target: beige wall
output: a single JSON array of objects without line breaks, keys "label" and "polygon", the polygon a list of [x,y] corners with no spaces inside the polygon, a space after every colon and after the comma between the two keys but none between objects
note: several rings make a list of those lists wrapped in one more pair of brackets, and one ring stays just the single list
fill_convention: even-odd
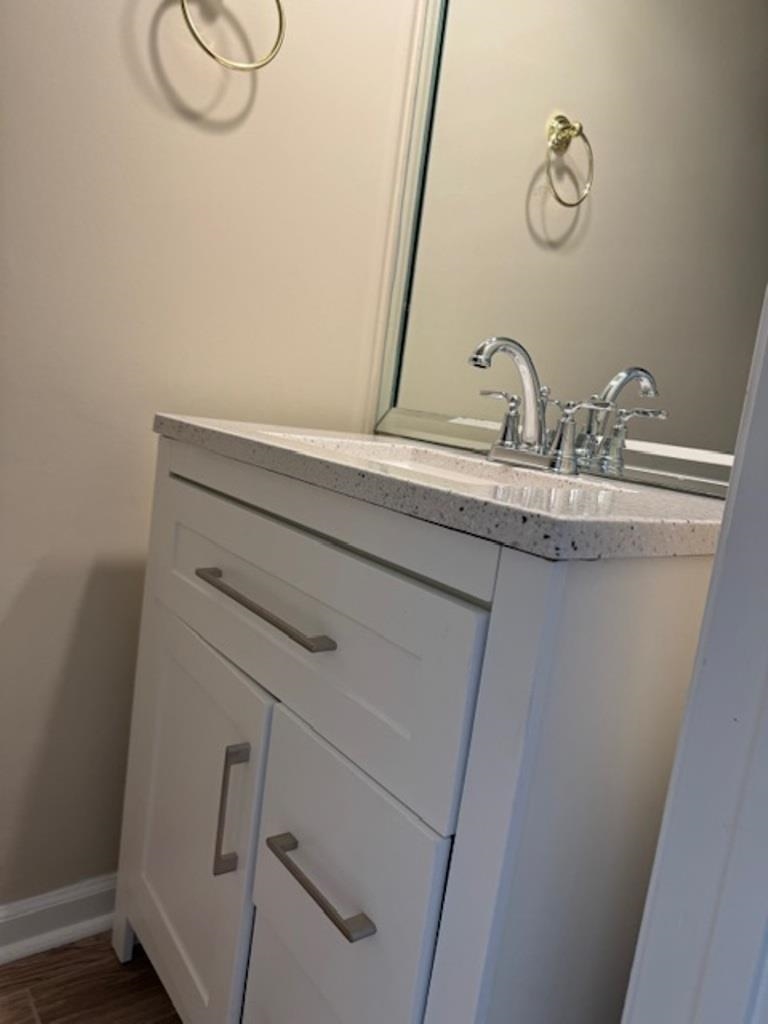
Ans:
[{"label": "beige wall", "polygon": [[[465,365],[470,348],[488,334],[511,334],[530,348],[543,378],[561,398],[586,398],[605,384],[622,365],[647,364],[656,373],[670,421],[632,427],[634,436],[732,450],[768,271],[768,149],[762,129],[768,98],[768,6],[764,0],[653,0],[632,4],[610,0],[518,0],[487,0],[480,13],[476,0],[451,0],[400,400],[407,408],[500,419],[500,407],[476,396],[480,387],[520,387],[513,367],[506,359],[483,375]],[[579,212],[566,211],[550,197],[543,173],[547,119],[558,109],[583,121],[595,151],[595,191]],[[573,144],[575,166],[585,166],[579,142]]]},{"label": "beige wall", "polygon": [[[279,60],[256,78],[222,72],[192,44],[174,0],[116,0],[109,2],[25,0],[0,6],[0,861],[0,904],[115,868],[132,671],[154,459],[153,410],[359,429],[365,420],[399,133],[417,1],[290,0],[287,41]],[[249,34],[271,30],[273,14],[250,0],[231,0],[229,6]],[[209,31],[237,57],[239,42],[218,24]]]}]

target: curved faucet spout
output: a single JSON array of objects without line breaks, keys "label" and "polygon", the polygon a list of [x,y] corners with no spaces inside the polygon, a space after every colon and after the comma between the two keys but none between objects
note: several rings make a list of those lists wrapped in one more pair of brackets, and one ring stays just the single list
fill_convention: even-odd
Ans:
[{"label": "curved faucet spout", "polygon": [[485,369],[489,368],[496,354],[502,352],[511,357],[517,366],[521,379],[523,396],[521,432],[521,447],[538,451],[542,450],[544,438],[544,418],[539,377],[532,359],[530,355],[523,345],[513,339],[505,337],[491,337],[481,342],[474,350],[469,358],[469,363],[478,368]]},{"label": "curved faucet spout", "polygon": [[606,386],[600,396],[601,400],[616,402],[620,393],[626,385],[636,380],[639,382],[641,396],[650,397],[657,397],[659,393],[656,381],[653,375],[649,370],[637,366],[626,368],[617,373]]},{"label": "curved faucet spout", "polygon": [[[632,366],[621,370],[610,380],[599,395],[600,399],[616,405],[620,394],[628,384],[638,381],[640,393],[643,397],[657,397],[659,393],[657,384],[654,375],[647,369],[636,366]],[[608,412],[597,412],[591,414],[587,432],[598,437],[604,434],[608,416]]]}]

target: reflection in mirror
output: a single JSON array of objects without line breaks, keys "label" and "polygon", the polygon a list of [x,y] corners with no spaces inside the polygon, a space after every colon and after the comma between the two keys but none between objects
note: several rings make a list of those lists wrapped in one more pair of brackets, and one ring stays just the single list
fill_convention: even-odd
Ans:
[{"label": "reflection in mirror", "polygon": [[[616,372],[628,366],[647,367],[658,381],[659,398],[644,397],[635,381],[621,394],[621,406],[668,409],[668,419],[634,418],[627,426],[632,438],[724,452],[733,451],[768,267],[768,150],[764,131],[768,101],[768,6],[764,0],[652,0],[629,8],[612,0],[488,1],[452,0],[447,11],[422,196],[403,314],[394,333],[402,344],[394,405],[384,429],[403,422],[405,409],[469,422],[471,429],[501,418],[501,406],[479,395],[481,389],[521,393],[516,366],[501,358],[482,374],[467,363],[470,351],[487,335],[509,335],[524,344],[555,399],[582,401],[602,392]],[[547,125],[557,111],[580,123],[594,151],[594,189],[579,206],[564,206],[552,194],[546,166],[563,200],[576,201],[588,180],[588,148],[578,136],[562,155],[547,154]]]}]

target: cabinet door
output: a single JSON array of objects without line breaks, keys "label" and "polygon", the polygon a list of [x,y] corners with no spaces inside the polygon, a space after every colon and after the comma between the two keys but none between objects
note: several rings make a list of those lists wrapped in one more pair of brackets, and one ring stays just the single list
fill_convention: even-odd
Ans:
[{"label": "cabinet door", "polygon": [[420,1024],[430,972],[450,841],[442,839],[284,707],[275,712],[254,893],[256,920],[243,1024]]},{"label": "cabinet door", "polygon": [[268,695],[176,618],[156,606],[149,655],[142,665],[137,686],[151,691],[151,713],[142,719],[152,722],[152,740],[143,747],[149,764],[142,766],[142,793],[124,827],[142,833],[132,845],[137,862],[121,865],[121,885],[127,888],[126,909],[131,925],[150,956],[186,1024],[222,1024],[239,1019],[252,916],[250,891],[265,752],[273,702]]}]

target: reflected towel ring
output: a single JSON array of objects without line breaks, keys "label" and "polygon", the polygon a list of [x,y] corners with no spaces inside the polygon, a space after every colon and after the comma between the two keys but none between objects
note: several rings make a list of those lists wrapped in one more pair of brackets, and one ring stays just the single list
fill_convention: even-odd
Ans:
[{"label": "reflected towel ring", "polygon": [[[548,143],[546,168],[547,178],[552,192],[557,202],[566,207],[572,208],[577,207],[584,202],[591,192],[594,180],[594,157],[592,147],[584,131],[581,123],[572,121],[565,114],[556,114],[550,120],[547,127]],[[587,151],[588,163],[587,180],[577,199],[573,200],[567,200],[560,195],[555,184],[552,170],[555,159],[567,153],[571,143],[576,138],[581,138]]]},{"label": "reflected towel ring", "polygon": [[225,57],[217,53],[203,37],[193,19],[189,7],[189,0],[180,0],[182,12],[187,25],[198,45],[211,57],[221,65],[229,70],[253,72],[269,64],[277,55],[283,43],[285,34],[285,17],[281,0],[275,0],[278,16],[278,30],[276,40],[272,48],[266,56],[252,62],[238,62]]}]

